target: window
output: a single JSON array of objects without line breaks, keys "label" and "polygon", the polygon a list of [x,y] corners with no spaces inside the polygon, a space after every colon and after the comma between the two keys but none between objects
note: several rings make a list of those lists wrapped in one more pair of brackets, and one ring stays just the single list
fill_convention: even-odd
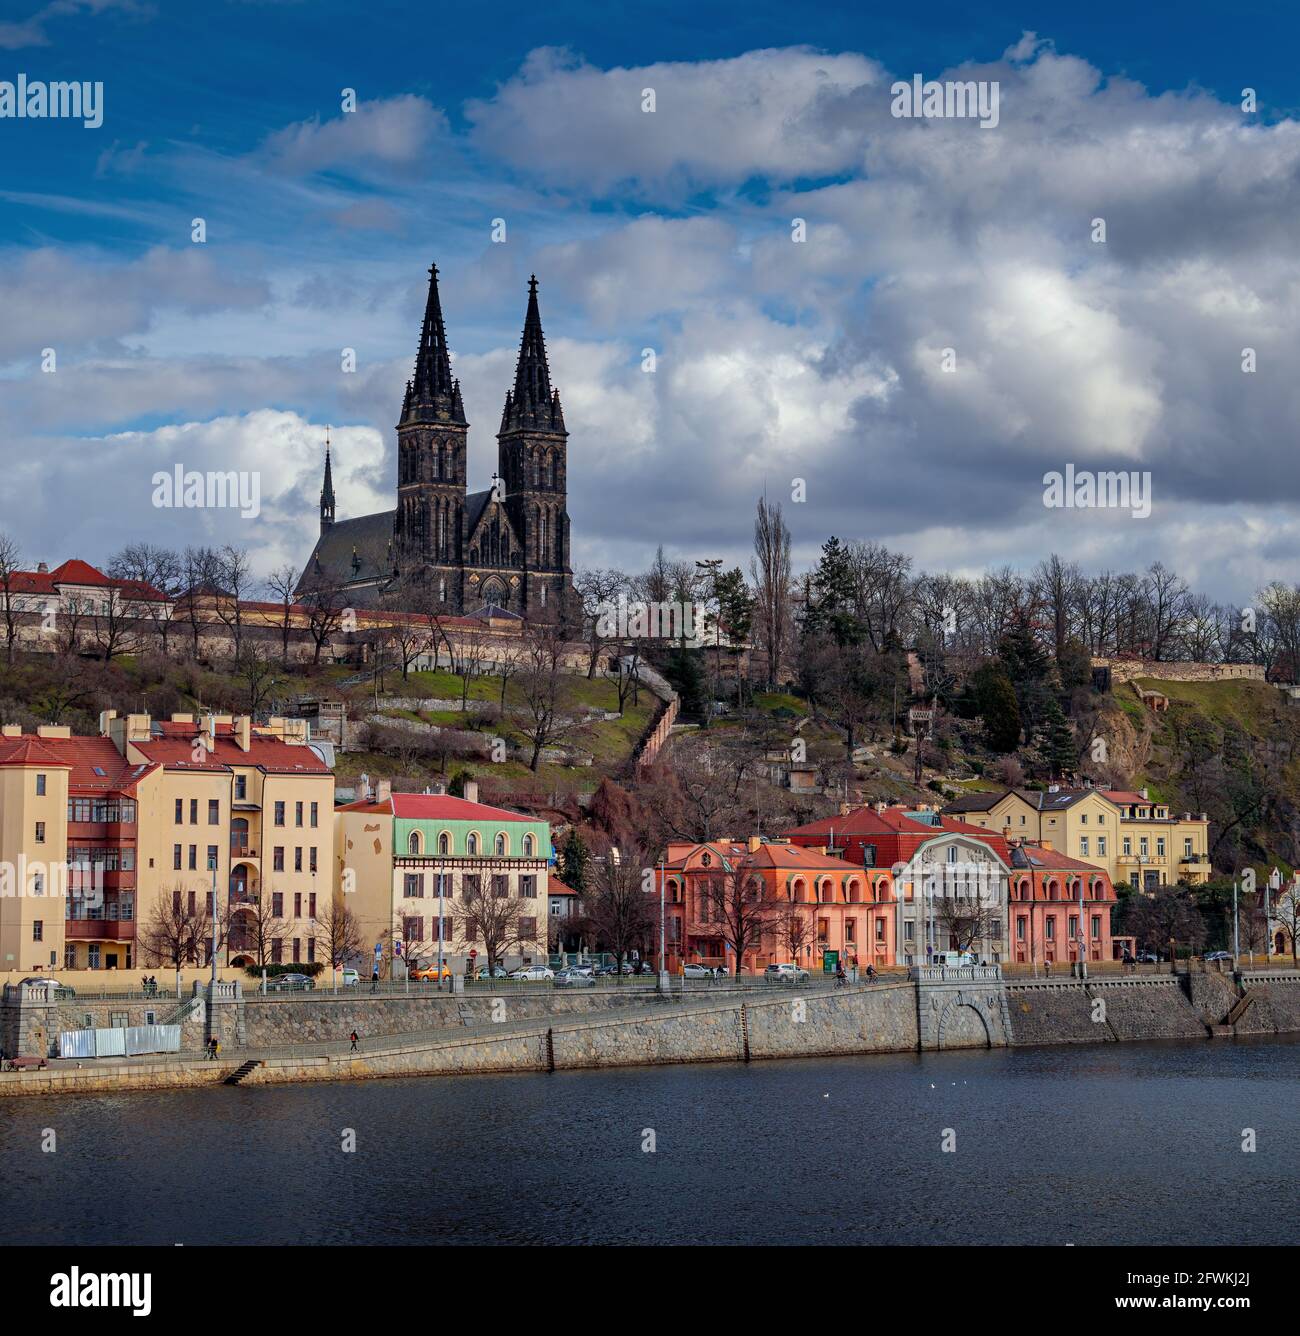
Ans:
[{"label": "window", "polygon": [[284,906],[283,901],[283,892],[272,892],[272,916],[278,918],[283,917]]},{"label": "window", "polygon": [[1085,812],[1080,814],[1080,823],[1084,825],[1088,824],[1088,814]]},{"label": "window", "polygon": [[36,785],[36,796],[46,796],[46,775],[43,773],[37,773],[35,777]]},{"label": "window", "polygon": [[508,897],[508,877],[503,874],[492,874],[492,894],[494,898],[503,899]]},{"label": "window", "polygon": [[101,947],[99,943],[91,943],[88,947],[88,967],[91,969],[99,969],[101,966]]},{"label": "window", "polygon": [[527,917],[521,916],[518,921],[519,925],[519,935],[522,939],[531,940],[535,938],[537,934],[537,921],[535,917]]},{"label": "window", "polygon": [[283,963],[283,942],[279,939],[274,939],[271,944],[271,959],[273,964],[279,964]]},{"label": "window", "polygon": [[530,833],[526,833],[523,839],[522,848],[524,856],[529,857],[534,855],[536,846],[534,836]]},{"label": "window", "polygon": [[467,944],[472,944],[476,942],[477,938],[477,921],[474,917],[470,916],[465,919],[465,940]]},{"label": "window", "polygon": [[318,825],[318,812],[319,804],[315,801],[311,801],[309,811],[309,826],[315,829]]},{"label": "window", "polygon": [[43,941],[43,920],[34,920],[32,926],[32,939],[35,943]]},{"label": "window", "polygon": [[193,844],[188,846],[188,870],[197,870],[197,846]]},{"label": "window", "polygon": [[1159,857],[1164,857],[1166,849],[1165,848],[1165,837],[1157,837],[1156,844],[1156,852]]},{"label": "window", "polygon": [[295,804],[295,826],[302,827],[304,814],[304,803],[298,800]]},{"label": "window", "polygon": [[1018,916],[1016,922],[1016,937],[1018,941],[1024,941],[1026,937],[1026,918],[1023,916]]},{"label": "window", "polygon": [[37,821],[35,824],[35,842],[39,844],[44,843],[46,838],[45,832],[46,830],[46,823],[43,821]]},{"label": "window", "polygon": [[294,852],[294,868],[295,872],[302,872],[303,868],[303,850],[301,846],[296,846]]},{"label": "window", "polygon": [[1185,858],[1191,858],[1193,855],[1193,841],[1192,837],[1184,837],[1184,854]]},{"label": "window", "polygon": [[1107,840],[1105,836],[1097,836],[1097,853],[1099,857],[1105,857],[1107,853]]},{"label": "window", "polygon": [[1126,835],[1122,840],[1122,852],[1124,856],[1131,856],[1132,852],[1132,844],[1131,837]]},{"label": "window", "polygon": [[241,774],[235,776],[234,783],[234,796],[236,800],[245,800],[247,796],[247,777]]},{"label": "window", "polygon": [[214,869],[218,864],[218,846],[210,844],[207,848],[207,865],[210,869]]},{"label": "window", "polygon": [[480,893],[481,885],[480,875],[471,873],[463,876],[463,894],[467,899],[476,896]]},{"label": "window", "polygon": [[278,801],[274,803],[274,825],[282,828],[285,824],[285,801]]},{"label": "window", "polygon": [[1045,919],[1044,928],[1044,935],[1046,940],[1051,941],[1055,940],[1055,923],[1056,921],[1054,916],[1050,916]]},{"label": "window", "polygon": [[438,844],[438,852],[443,855],[449,854],[451,849],[451,841],[448,833],[444,832],[439,835]]},{"label": "window", "polygon": [[281,872],[284,871],[284,846],[275,846],[273,849],[273,871]]},{"label": "window", "polygon": [[508,849],[508,841],[506,835],[502,832],[498,832],[495,838],[495,855],[498,857],[506,857]]},{"label": "window", "polygon": [[183,823],[184,807],[183,799],[179,797],[175,799],[174,816],[174,821],[177,825]]},{"label": "window", "polygon": [[302,918],[302,892],[294,892],[294,918]]},{"label": "window", "polygon": [[905,942],[912,943],[915,939],[915,923],[911,920],[906,920],[903,925]]},{"label": "window", "polygon": [[537,878],[533,875],[522,875],[519,880],[519,890],[520,898],[535,898],[537,894]]},{"label": "window", "polygon": [[875,941],[882,943],[885,941],[885,919],[878,917],[875,920]]},{"label": "window", "polygon": [[422,846],[421,835],[420,831],[411,831],[408,837],[408,853],[411,855],[420,855]]},{"label": "window", "polygon": [[190,824],[198,824],[198,798],[190,798],[189,819]]},{"label": "window", "polygon": [[308,913],[310,918],[315,919],[316,915],[316,902],[317,898],[315,892],[310,892],[308,899]]},{"label": "window", "polygon": [[1143,857],[1147,857],[1149,853],[1149,841],[1147,837],[1140,837],[1139,842],[1139,854]]},{"label": "window", "polygon": [[208,824],[219,824],[220,820],[220,807],[219,800],[214,798],[208,800]]},{"label": "window", "polygon": [[301,940],[295,937],[292,941],[292,963],[301,963]]},{"label": "window", "polygon": [[852,944],[856,943],[856,919],[847,919],[845,922],[845,940],[847,944]]},{"label": "window", "polygon": [[1091,918],[1091,936],[1094,940],[1101,938],[1101,917],[1094,914]]},{"label": "window", "polygon": [[403,881],[403,893],[406,898],[419,898],[424,896],[424,878],[423,873],[405,873]]},{"label": "window", "polygon": [[317,847],[312,845],[309,849],[309,871],[313,873],[317,872]]},{"label": "window", "polygon": [[958,860],[959,849],[954,845],[948,847],[946,852],[947,856],[947,861],[950,865],[955,864]]},{"label": "window", "polygon": [[468,855],[475,856],[479,854],[479,837],[476,832],[472,832],[467,836],[466,845],[466,850]]},{"label": "window", "polygon": [[418,917],[403,918],[403,941],[408,944],[421,942],[424,940],[423,931],[423,917]]},{"label": "window", "polygon": [[1083,835],[1079,840],[1080,848],[1080,855],[1083,857],[1089,857],[1089,837]]}]

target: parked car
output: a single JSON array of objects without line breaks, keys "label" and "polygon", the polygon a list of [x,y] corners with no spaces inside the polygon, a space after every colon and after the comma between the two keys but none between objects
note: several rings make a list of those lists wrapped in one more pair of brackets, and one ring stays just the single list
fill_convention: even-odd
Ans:
[{"label": "parked car", "polygon": [[502,966],[498,965],[491,967],[484,965],[476,968],[470,977],[476,980],[486,980],[494,978],[500,979],[508,977],[507,972]]},{"label": "parked car", "polygon": [[47,976],[28,976],[21,980],[21,984],[44,985],[51,986],[55,991],[54,995],[56,1000],[67,1000],[75,997],[75,991],[72,987],[61,984],[57,979]]},{"label": "parked car", "polygon": [[531,965],[511,971],[507,977],[516,980],[534,981],[553,980],[555,976],[554,972],[546,965]]},{"label": "parked car", "polygon": [[340,980],[345,987],[355,986],[359,984],[360,980],[360,974],[355,968],[347,967],[341,970]]},{"label": "parked car", "polygon": [[315,988],[315,981],[309,976],[299,973],[286,973],[269,978],[267,982],[267,991],[307,991]]},{"label": "parked car", "polygon": [[1138,963],[1145,963],[1154,964],[1159,963],[1160,958],[1156,953],[1148,951],[1142,951],[1137,954],[1136,959]]},{"label": "parked car", "polygon": [[613,963],[601,963],[593,967],[594,974],[599,977],[606,977],[618,974],[617,968]]},{"label": "parked car", "polygon": [[554,980],[556,987],[594,987],[596,980],[591,973],[571,968],[566,968],[555,973]]},{"label": "parked car", "polygon": [[1217,951],[1206,954],[1203,958],[1206,962],[1225,961],[1230,961],[1233,959],[1232,954],[1226,951]]},{"label": "parked car", "polygon": [[569,970],[581,973],[588,977],[595,977],[600,971],[600,967],[590,962],[580,962],[566,967]]},{"label": "parked car", "polygon": [[451,978],[452,972],[450,965],[444,962],[440,972],[437,960],[411,966],[409,977],[413,980],[421,982],[438,982],[440,977],[444,981]]},{"label": "parked car", "polygon": [[810,977],[809,972],[791,963],[774,963],[768,965],[764,972],[764,980],[769,983],[795,984],[809,981]]},{"label": "parked car", "polygon": [[695,962],[688,962],[683,965],[682,972],[684,978],[719,978],[719,972],[710,966]]}]

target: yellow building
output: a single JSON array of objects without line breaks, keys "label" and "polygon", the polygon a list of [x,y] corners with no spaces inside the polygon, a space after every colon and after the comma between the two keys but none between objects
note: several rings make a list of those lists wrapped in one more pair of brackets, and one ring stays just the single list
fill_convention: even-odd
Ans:
[{"label": "yellow building", "polygon": [[[174,715],[168,722],[105,711],[96,737],[73,737],[67,727],[44,726],[28,736],[12,725],[0,730],[0,966],[16,975],[69,970],[134,970],[171,964],[159,957],[153,924],[158,904],[173,904],[192,922],[208,913],[215,875],[218,901],[218,954],[221,965],[310,962],[320,958],[317,910],[330,889],[333,854],[333,774],[308,741],[304,722],[277,720],[256,728],[247,717]],[[186,958],[207,962],[209,937]]]},{"label": "yellow building", "polygon": [[1051,786],[1044,790],[1018,790],[968,795],[945,807],[944,812],[1011,838],[1021,836],[1104,869],[1117,887],[1122,882],[1147,890],[1181,881],[1202,885],[1211,875],[1208,847],[1209,818],[1204,814],[1173,813],[1167,804],[1150,798],[1148,792]]}]

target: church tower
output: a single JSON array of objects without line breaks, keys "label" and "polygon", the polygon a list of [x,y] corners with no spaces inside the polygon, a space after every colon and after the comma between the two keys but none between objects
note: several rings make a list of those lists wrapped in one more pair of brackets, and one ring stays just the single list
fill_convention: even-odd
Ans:
[{"label": "church tower", "polygon": [[323,485],[320,496],[320,532],[322,536],[333,526],[335,519],[335,497],[332,480],[329,433],[327,428],[326,452]]},{"label": "church tower", "polygon": [[531,620],[554,620],[564,614],[571,580],[567,494],[567,438],[558,391],[552,389],[537,298],[537,281],[534,275],[529,281],[529,297],[513,389],[507,393],[498,439],[500,476],[511,521],[524,546],[524,615]]},{"label": "church tower", "polygon": [[393,524],[397,563],[404,581],[428,580],[454,605],[459,601],[467,469],[467,425],[458,381],[452,376],[435,266],[431,266],[429,288],[413,379],[407,383],[398,432],[398,502]]}]

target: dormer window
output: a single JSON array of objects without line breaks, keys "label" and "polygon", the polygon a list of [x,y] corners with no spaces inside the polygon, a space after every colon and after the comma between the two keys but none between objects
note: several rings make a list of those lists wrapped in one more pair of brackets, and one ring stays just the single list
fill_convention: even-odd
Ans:
[{"label": "dormer window", "polygon": [[701,865],[706,868],[711,866],[712,862],[711,856],[708,852],[702,853],[701,861]]}]

